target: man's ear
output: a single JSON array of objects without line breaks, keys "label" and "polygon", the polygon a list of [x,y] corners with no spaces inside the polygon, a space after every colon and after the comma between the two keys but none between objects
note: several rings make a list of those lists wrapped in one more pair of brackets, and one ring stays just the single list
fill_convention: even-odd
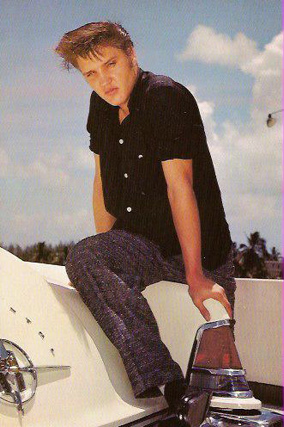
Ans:
[{"label": "man's ear", "polygon": [[137,65],[138,64],[136,52],[134,48],[132,48],[132,52],[133,56],[134,65]]},{"label": "man's ear", "polygon": [[128,53],[129,57],[131,60],[131,62],[133,67],[138,65],[137,57],[136,52],[134,48],[135,47],[130,47]]}]

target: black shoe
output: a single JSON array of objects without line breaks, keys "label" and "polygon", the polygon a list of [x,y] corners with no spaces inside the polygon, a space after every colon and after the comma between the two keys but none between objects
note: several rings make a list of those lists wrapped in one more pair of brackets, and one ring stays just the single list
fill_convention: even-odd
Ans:
[{"label": "black shoe", "polygon": [[180,400],[179,404],[177,407],[175,414],[179,421],[181,426],[199,427],[207,416],[208,411],[210,404],[212,393],[210,392],[195,388],[189,386],[184,396]]},{"label": "black shoe", "polygon": [[202,390],[188,386],[188,387],[185,393],[179,400],[175,408],[169,408],[169,415],[155,423],[153,427],[199,427],[205,419],[207,415],[210,404],[211,397],[212,393],[207,391]]},{"label": "black shoe", "polygon": [[182,379],[175,380],[166,384],[165,387],[164,392],[164,396],[168,404],[169,408],[169,413],[175,413],[176,410],[182,397],[184,396],[188,386],[185,379],[181,378]]}]

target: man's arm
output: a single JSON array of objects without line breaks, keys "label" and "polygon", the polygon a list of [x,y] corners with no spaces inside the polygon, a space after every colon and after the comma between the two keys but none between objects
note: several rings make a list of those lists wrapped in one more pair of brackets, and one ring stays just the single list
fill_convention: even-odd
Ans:
[{"label": "man's arm", "polygon": [[106,211],[104,200],[102,184],[100,168],[100,156],[95,153],[95,163],[96,167],[93,188],[93,207],[94,219],[97,233],[101,233],[109,231],[112,227],[116,220],[116,218]]},{"label": "man's arm", "polygon": [[209,298],[215,299],[221,302],[227,311],[230,317],[232,317],[231,307],[226,297],[225,291],[222,287],[205,277],[202,270],[201,255],[201,239],[200,222],[198,208],[193,188],[193,181],[192,160],[173,159],[161,162],[167,184],[168,196],[171,208],[174,223],[182,251],[185,268],[187,282],[189,286],[189,293],[194,303],[206,320],[210,320],[210,314],[203,304],[203,301]]}]

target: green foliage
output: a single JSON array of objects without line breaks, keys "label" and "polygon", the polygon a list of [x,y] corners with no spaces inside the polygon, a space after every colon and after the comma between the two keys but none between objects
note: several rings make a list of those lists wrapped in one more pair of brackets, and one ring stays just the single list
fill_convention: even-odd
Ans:
[{"label": "green foliage", "polygon": [[267,266],[266,261],[277,261],[281,264],[281,260],[280,253],[273,247],[270,254],[266,247],[266,240],[261,237],[259,232],[256,231],[247,236],[247,244],[240,244],[238,248],[235,242],[234,245],[234,255],[235,273],[235,277],[250,278],[269,278],[269,274],[267,270]]},{"label": "green foliage", "polygon": [[1,245],[2,247],[10,252],[24,261],[36,262],[43,263],[59,265],[65,265],[66,259],[69,251],[74,245],[74,241],[67,244],[60,243],[57,245],[53,246],[50,244],[48,245],[44,242],[40,242],[30,246],[28,246],[23,249],[18,245],[12,245],[12,244],[7,247]]},{"label": "green foliage", "polygon": [[[269,253],[266,247],[266,240],[261,237],[259,232],[256,231],[247,236],[247,244],[242,243],[238,247],[237,243],[234,243],[234,255],[235,277],[250,278],[268,278],[269,276],[266,265],[266,261],[281,261],[280,253],[279,253],[274,246]],[[5,249],[12,253],[24,261],[38,262],[43,263],[61,265],[65,265],[67,256],[70,249],[74,246],[74,242],[66,243],[60,243],[57,245],[53,246],[44,242],[40,242],[38,243],[27,247],[23,249],[18,245],[11,245],[7,247],[0,245]]]}]

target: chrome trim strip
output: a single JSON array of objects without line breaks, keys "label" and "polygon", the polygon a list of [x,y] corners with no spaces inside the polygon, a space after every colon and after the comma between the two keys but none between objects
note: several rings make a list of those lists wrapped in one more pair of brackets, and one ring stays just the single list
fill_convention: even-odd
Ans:
[{"label": "chrome trim strip", "polygon": [[234,425],[247,426],[245,427],[261,426],[266,427],[276,425],[280,425],[282,420],[282,416],[276,412],[264,409],[258,410],[256,414],[252,415],[237,414],[221,411],[223,412],[217,412],[219,411],[211,408],[208,417],[209,425],[212,427]]},{"label": "chrome trim strip", "polygon": [[196,333],[196,339],[199,341],[201,337],[204,330],[217,328],[223,326],[230,326],[230,319],[222,319],[224,320],[220,320],[203,324],[198,329]]},{"label": "chrome trim strip", "polygon": [[71,369],[71,366],[59,365],[49,366],[41,365],[43,366],[24,367],[23,368],[11,367],[9,370],[9,372],[15,373],[20,372],[27,372],[29,373],[37,371],[38,372],[42,370],[66,370]]},{"label": "chrome trim strip", "polygon": [[253,396],[253,394],[251,390],[247,390],[249,391],[233,391],[229,392],[221,391],[213,391],[213,396],[223,397],[227,397],[244,398],[252,398]]},{"label": "chrome trim strip", "polygon": [[231,369],[233,368],[225,369],[219,369],[192,367],[191,370],[191,372],[196,372],[205,373],[203,374],[209,373],[213,375],[232,376],[244,376],[246,375],[246,371],[243,369]]}]

